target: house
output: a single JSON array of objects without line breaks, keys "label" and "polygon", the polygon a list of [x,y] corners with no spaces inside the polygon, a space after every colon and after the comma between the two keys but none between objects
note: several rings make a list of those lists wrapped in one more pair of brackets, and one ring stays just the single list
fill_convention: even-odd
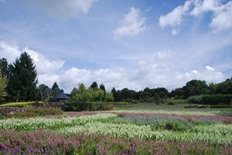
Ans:
[{"label": "house", "polygon": [[63,92],[65,91],[61,89],[60,92],[57,93],[55,97],[55,101],[59,101],[58,102],[67,100],[68,98],[68,96]]}]

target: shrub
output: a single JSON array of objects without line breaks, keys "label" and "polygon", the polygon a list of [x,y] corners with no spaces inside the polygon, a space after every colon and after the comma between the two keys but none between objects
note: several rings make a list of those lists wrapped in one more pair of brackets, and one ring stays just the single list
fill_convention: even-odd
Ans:
[{"label": "shrub", "polygon": [[211,105],[210,108],[232,108],[232,105]]},{"label": "shrub", "polygon": [[78,106],[74,107],[70,106],[71,105],[66,105],[66,107],[65,107],[67,111],[99,111],[112,110],[113,108],[113,104],[108,104],[112,102],[105,102],[107,103],[101,102],[90,102],[88,103],[83,103],[75,104]]},{"label": "shrub", "polygon": [[98,103],[98,109],[96,110],[104,110],[102,111],[111,110],[113,109],[113,105],[112,104],[104,103]]}]

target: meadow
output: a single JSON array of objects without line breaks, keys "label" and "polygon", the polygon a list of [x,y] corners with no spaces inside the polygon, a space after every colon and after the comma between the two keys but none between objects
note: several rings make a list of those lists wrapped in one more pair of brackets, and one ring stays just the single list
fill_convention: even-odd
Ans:
[{"label": "meadow", "polygon": [[135,104],[137,105],[115,107],[113,111],[89,112],[68,112],[58,115],[34,117],[30,118],[9,118],[0,120],[0,154],[58,154],[82,155],[87,154],[116,154],[140,154],[138,155],[151,154],[163,155],[170,154],[195,154],[204,155],[232,154],[232,109],[184,109],[182,105],[170,106]]}]

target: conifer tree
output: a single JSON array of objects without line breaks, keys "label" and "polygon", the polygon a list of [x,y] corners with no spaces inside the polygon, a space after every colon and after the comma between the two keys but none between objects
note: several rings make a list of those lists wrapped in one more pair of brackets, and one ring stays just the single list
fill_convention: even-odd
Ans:
[{"label": "conifer tree", "polygon": [[36,96],[36,92],[37,76],[36,67],[33,62],[33,61],[29,55],[25,52],[21,54],[19,58],[16,59],[16,61],[9,65],[9,80],[7,88],[8,96],[10,101],[30,101],[35,100]]}]

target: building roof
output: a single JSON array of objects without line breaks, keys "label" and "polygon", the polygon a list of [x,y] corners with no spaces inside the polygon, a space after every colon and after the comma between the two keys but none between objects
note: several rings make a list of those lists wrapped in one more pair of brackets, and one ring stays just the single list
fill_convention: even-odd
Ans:
[{"label": "building roof", "polygon": [[61,91],[56,94],[55,99],[58,100],[64,100],[68,99],[68,97],[64,92],[62,89]]}]

